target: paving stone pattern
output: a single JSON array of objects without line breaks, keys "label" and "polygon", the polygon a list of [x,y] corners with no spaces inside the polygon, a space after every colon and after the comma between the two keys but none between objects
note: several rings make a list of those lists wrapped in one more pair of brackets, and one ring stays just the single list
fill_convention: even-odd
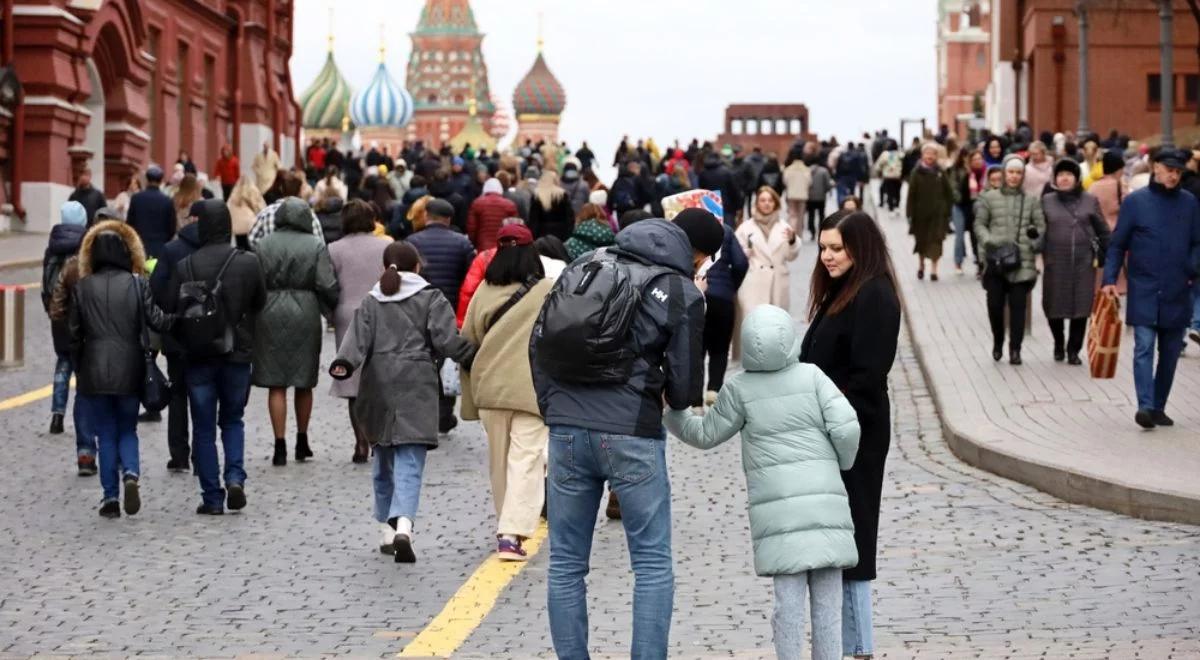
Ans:
[{"label": "paving stone pattern", "polygon": [[[486,441],[476,424],[463,425],[429,460],[417,540],[421,564],[399,567],[374,549],[369,468],[348,463],[352,446],[343,402],[327,396],[328,380],[321,379],[311,434],[317,459],[274,469],[264,394],[255,389],[247,414],[249,509],[238,515],[202,519],[193,513],[199,497],[194,477],[166,474],[165,425],[142,425],[143,512],[107,522],[95,516],[101,493],[96,479],[74,476],[72,436],[45,436],[47,401],[0,413],[0,434],[8,467],[0,485],[0,657],[242,657],[392,656],[431,619],[492,548],[493,521],[485,467]],[[1142,521],[1075,505],[964,465],[947,451],[931,398],[906,335],[892,377],[896,431],[884,496],[876,623],[879,658],[1200,658],[1200,576],[1200,527]],[[702,453],[672,441],[669,450],[673,497],[677,592],[671,656],[683,658],[770,658],[770,581],[753,575],[738,442]],[[552,658],[545,608],[545,551],[516,578],[456,658]],[[591,579],[592,644],[597,658],[628,657],[632,578],[620,524],[598,520]],[[50,382],[49,339],[39,339],[25,369],[3,374],[4,397]],[[796,270],[796,310],[816,251],[808,245]],[[333,355],[330,335],[322,357]]]}]

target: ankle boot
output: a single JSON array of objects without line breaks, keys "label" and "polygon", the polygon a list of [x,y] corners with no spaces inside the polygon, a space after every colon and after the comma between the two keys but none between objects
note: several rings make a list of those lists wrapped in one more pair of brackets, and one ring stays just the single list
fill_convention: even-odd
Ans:
[{"label": "ankle boot", "polygon": [[297,434],[295,449],[295,459],[299,462],[303,462],[307,459],[313,457],[313,454],[309,446],[306,432]]},{"label": "ankle boot", "polygon": [[282,438],[276,438],[275,443],[274,454],[272,460],[272,464],[275,466],[285,466],[287,463],[287,453],[286,440]]}]

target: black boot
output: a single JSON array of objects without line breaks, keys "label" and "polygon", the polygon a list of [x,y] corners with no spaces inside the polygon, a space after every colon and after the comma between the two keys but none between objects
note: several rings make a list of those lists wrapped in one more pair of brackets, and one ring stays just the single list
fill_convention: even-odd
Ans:
[{"label": "black boot", "polygon": [[1009,361],[1010,365],[1018,366],[1022,364],[1021,354],[1019,348],[1010,349],[1010,359]]},{"label": "black boot", "polygon": [[62,434],[64,431],[64,415],[61,413],[53,413],[49,431],[50,434]]},{"label": "black boot", "polygon": [[275,466],[285,466],[287,463],[287,453],[286,440],[282,438],[276,438],[273,458],[271,463]]},{"label": "black boot", "polygon": [[298,433],[297,436],[295,448],[295,458],[297,462],[302,462],[314,456],[309,446],[307,435],[306,433]]},{"label": "black boot", "polygon": [[998,362],[1002,359],[1003,355],[1003,341],[1002,339],[999,341],[994,341],[992,355],[994,361]]}]

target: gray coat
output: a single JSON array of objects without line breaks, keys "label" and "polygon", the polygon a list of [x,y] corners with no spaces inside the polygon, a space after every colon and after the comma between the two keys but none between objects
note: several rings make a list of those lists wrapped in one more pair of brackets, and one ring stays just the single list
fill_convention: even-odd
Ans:
[{"label": "gray coat", "polygon": [[[1038,277],[1036,254],[1043,250],[1045,233],[1045,220],[1040,201],[1024,194],[1020,187],[986,190],[977,197],[974,208],[975,221],[974,230],[981,251],[986,255],[1002,244],[1014,242],[1018,245],[1021,262],[1020,267],[1003,275],[1010,283],[1034,282]],[[1032,226],[1036,231],[1037,238],[1031,238],[1028,231]]]},{"label": "gray coat", "polygon": [[476,348],[457,333],[454,311],[441,293],[415,274],[404,272],[400,291],[392,296],[384,296],[377,287],[364,299],[331,367],[344,366],[351,376],[361,369],[361,380],[352,411],[372,445],[387,446],[422,444],[435,449],[438,445],[438,402],[440,388],[436,358],[449,358],[461,364],[473,357]]},{"label": "gray coat", "polygon": [[[364,299],[379,280],[383,272],[383,252],[391,242],[391,238],[382,238],[369,233],[356,233],[341,238],[328,245],[331,261],[340,289],[340,297],[333,315],[336,346],[340,345],[352,325],[355,313]],[[331,387],[331,395],[343,398],[352,398],[358,395],[359,375],[355,374],[347,379],[334,381]]]},{"label": "gray coat", "polygon": [[1046,224],[1046,234],[1043,253],[1044,272],[1043,291],[1043,306],[1047,319],[1073,319],[1089,317],[1097,284],[1092,240],[1098,239],[1100,254],[1106,254],[1110,233],[1096,197],[1080,189],[1069,193],[1053,192],[1045,195],[1042,200]]},{"label": "gray coat", "polygon": [[256,319],[252,379],[255,386],[275,388],[314,388],[317,382],[322,335],[321,316],[330,312],[339,299],[339,288],[324,241],[312,235],[312,215],[306,203],[290,197],[275,213],[275,231],[261,240],[256,247],[268,291],[266,305]]}]

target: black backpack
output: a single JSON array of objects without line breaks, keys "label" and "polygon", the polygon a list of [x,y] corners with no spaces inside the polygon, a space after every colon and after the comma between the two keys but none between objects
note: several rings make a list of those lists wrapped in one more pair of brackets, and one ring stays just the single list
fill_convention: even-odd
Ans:
[{"label": "black backpack", "polygon": [[211,285],[208,281],[195,279],[191,258],[187,260],[185,275],[188,279],[181,284],[178,306],[178,317],[175,327],[176,336],[189,357],[217,357],[229,354],[234,350],[234,327],[229,323],[220,295],[222,284],[221,280],[227,268],[239,251],[235,249],[228,255]]},{"label": "black backpack", "polygon": [[671,269],[656,265],[636,255],[611,247],[597,250],[589,260],[577,262],[566,269],[556,283],[543,306],[533,337],[536,364],[544,373],[559,381],[586,384],[613,384],[627,382],[639,353],[630,340],[633,322],[647,286],[661,275],[676,273]]}]

